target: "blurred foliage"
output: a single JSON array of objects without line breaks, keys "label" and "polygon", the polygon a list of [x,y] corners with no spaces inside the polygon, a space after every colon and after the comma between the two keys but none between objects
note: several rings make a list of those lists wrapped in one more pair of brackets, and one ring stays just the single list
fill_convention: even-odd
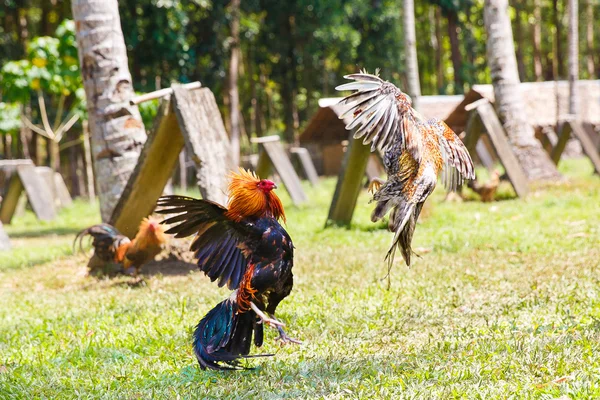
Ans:
[{"label": "blurred foliage", "polygon": [[[291,2],[275,0],[244,0],[241,5],[240,37],[241,59],[238,83],[244,130],[247,135],[281,133],[295,120],[300,130],[316,109],[318,99],[337,95],[333,88],[343,80],[342,75],[365,68],[371,71],[379,67],[383,77],[405,87],[402,21],[402,2],[398,0],[298,0]],[[135,90],[146,93],[174,82],[200,81],[214,92],[226,120],[228,113],[228,67],[232,40],[230,32],[231,15],[229,2],[216,0],[119,0],[119,9]],[[72,93],[81,88],[72,22],[59,23],[71,17],[70,1],[53,2],[38,0],[0,0],[0,64],[9,83],[3,83],[2,101],[26,100],[37,85],[47,94]],[[491,82],[486,62],[483,20],[484,0],[430,0],[415,3],[418,62],[423,95],[467,92],[471,84]],[[534,1],[510,1],[515,39],[523,80],[555,79],[551,63],[556,60],[562,72],[567,59],[554,53],[553,41],[558,40],[566,50],[566,10],[563,2],[540,0],[542,20],[534,19]],[[581,4],[580,41],[582,78],[596,77],[598,71],[590,75],[584,65],[590,51],[596,63],[600,62],[593,48],[588,50],[585,32],[588,23],[585,2]],[[540,58],[543,69],[541,77],[535,76],[533,31],[536,24],[541,28]],[[597,1],[593,1],[594,21],[588,21],[593,27],[600,14]],[[141,111],[148,119],[152,114],[150,104]],[[593,29],[595,43],[600,42],[600,30]],[[451,35],[458,39],[453,47],[450,42]]]},{"label": "blurred foliage", "polygon": [[[65,20],[56,28],[55,37],[44,36],[35,37],[27,43],[25,58],[17,61],[10,61],[5,63],[0,71],[0,87],[4,101],[23,105],[36,102],[39,95],[44,97],[50,118],[55,118],[54,113],[69,109],[72,113],[78,113],[83,117],[85,113],[85,94],[79,69],[75,36],[75,27],[73,21]],[[39,119],[37,107],[33,107],[34,115]],[[3,128],[4,124],[0,126],[0,132],[9,132]],[[6,125],[14,126],[14,123]]]}]

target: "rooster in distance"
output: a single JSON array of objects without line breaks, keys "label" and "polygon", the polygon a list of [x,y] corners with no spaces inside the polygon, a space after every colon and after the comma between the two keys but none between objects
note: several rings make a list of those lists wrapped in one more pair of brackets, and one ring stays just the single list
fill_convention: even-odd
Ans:
[{"label": "rooster in distance", "polygon": [[410,97],[393,84],[383,80],[379,76],[361,72],[343,77],[355,81],[338,86],[336,90],[343,91],[352,90],[356,91],[339,102],[347,108],[340,118],[352,116],[352,120],[345,128],[351,130],[358,127],[354,135],[355,139],[363,139],[363,144],[371,144],[371,151],[378,150],[383,153],[384,167],[388,177],[387,182],[376,178],[369,184],[369,190],[374,193],[372,201],[377,203],[370,218],[374,223],[383,217],[391,210],[388,227],[394,234],[392,245],[386,256],[390,269],[394,259],[396,248],[399,248],[407,266],[410,266],[411,251],[411,243],[416,223],[424,203],[436,186],[438,175],[442,172],[442,180],[447,189],[454,190],[466,179],[475,179],[474,168],[470,155],[460,139],[444,122],[437,119],[425,120],[423,116],[413,109]]},{"label": "rooster in distance", "polygon": [[213,202],[180,196],[163,196],[158,201],[159,213],[177,215],[166,218],[164,224],[176,224],[166,231],[178,238],[196,235],[191,245],[199,267],[212,281],[218,281],[219,286],[227,285],[233,292],[230,297],[218,304],[199,322],[194,331],[193,344],[194,351],[201,368],[219,370],[240,369],[239,359],[266,355],[249,356],[252,340],[257,348],[263,344],[263,325],[267,324],[277,329],[282,343],[301,343],[287,336],[283,329],[284,324],[274,318],[277,306],[292,290],[293,245],[289,236],[278,220],[285,220],[284,210],[280,200],[273,191],[277,187],[272,181],[259,178],[254,174],[240,168],[239,173],[232,173],[229,188],[229,199],[227,208]]},{"label": "rooster in distance", "polygon": [[92,237],[92,244],[95,256],[105,263],[116,263],[122,265],[124,273],[129,275],[136,276],[138,275],[143,265],[153,260],[164,248],[166,244],[166,238],[164,232],[164,227],[160,225],[157,219],[151,217],[142,219],[138,232],[133,240],[122,234],[114,227],[106,223],[94,225],[79,232],[76,237],[74,243],[74,248],[79,240],[80,251],[82,248],[82,242],[84,237],[88,235]]}]

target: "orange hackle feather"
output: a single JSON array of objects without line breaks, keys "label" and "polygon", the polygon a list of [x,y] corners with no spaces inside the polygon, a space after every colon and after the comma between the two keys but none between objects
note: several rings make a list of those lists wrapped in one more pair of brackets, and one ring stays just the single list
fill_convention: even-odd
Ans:
[{"label": "orange hackle feather", "polygon": [[126,256],[129,254],[133,254],[142,251],[147,252],[147,259],[144,263],[149,261],[152,259],[162,251],[162,247],[166,242],[165,229],[158,219],[150,217],[147,217],[142,220],[138,231],[135,237],[131,242],[119,247],[116,253],[126,269],[134,263]]},{"label": "orange hackle feather", "polygon": [[278,196],[272,190],[266,191],[261,190],[258,185],[261,180],[257,177],[255,173],[240,168],[238,173],[232,172],[230,175],[228,210],[225,215],[228,218],[237,222],[248,217],[271,217],[277,220],[281,219],[286,222],[283,206]]}]

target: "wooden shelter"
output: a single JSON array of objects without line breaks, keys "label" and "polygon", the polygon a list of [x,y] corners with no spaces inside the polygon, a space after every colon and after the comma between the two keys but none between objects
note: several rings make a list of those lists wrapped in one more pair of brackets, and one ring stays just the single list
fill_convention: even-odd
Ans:
[{"label": "wooden shelter", "polygon": [[[344,142],[348,140],[348,133],[344,126],[351,121],[348,117],[343,122],[339,118],[344,108],[338,105],[342,97],[336,98],[326,98],[319,100],[319,108],[306,127],[299,139],[302,146],[307,148],[313,159],[317,172],[321,175],[337,175],[340,171],[345,150]],[[461,104],[464,96],[423,96],[419,98],[420,112],[427,118],[434,118],[444,119]]]},{"label": "wooden shelter", "polygon": [[[520,84],[521,93],[525,100],[526,110],[530,124],[537,128],[549,126],[557,127],[560,122],[566,119],[568,112],[568,81],[548,81],[546,82],[528,82]],[[600,125],[600,80],[581,80],[577,82],[578,88],[578,108],[579,112],[578,119],[584,123]],[[473,85],[471,90],[465,95],[463,100],[446,116],[445,121],[455,132],[459,133],[465,130],[467,124],[469,111],[464,107],[480,99],[485,98],[493,104],[495,99],[492,84],[484,85]]]}]

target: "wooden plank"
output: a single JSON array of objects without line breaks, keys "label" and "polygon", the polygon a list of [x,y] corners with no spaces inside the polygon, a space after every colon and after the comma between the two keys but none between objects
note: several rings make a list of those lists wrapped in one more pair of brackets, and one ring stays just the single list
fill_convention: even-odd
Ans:
[{"label": "wooden plank", "polygon": [[[12,176],[9,190],[3,203],[3,207],[6,200],[6,209],[1,212],[3,223],[9,223],[13,216],[17,206],[18,200],[23,190],[25,190],[30,204],[38,219],[45,221],[53,220],[56,216],[55,208],[50,189],[44,180],[38,173],[33,164],[27,165],[19,165],[17,168],[17,173]],[[20,183],[15,182],[19,179]]]},{"label": "wooden plank", "polygon": [[227,198],[227,187],[228,181],[227,177],[233,168],[232,156],[228,137],[213,93],[207,88],[190,91],[178,85],[173,85],[173,92],[174,108],[185,143],[188,156],[193,160],[196,167],[196,178],[203,198],[222,204],[226,204]]},{"label": "wooden plank", "polygon": [[600,174],[600,156],[594,144],[584,129],[583,124],[579,121],[569,121],[564,124],[569,125],[572,131],[576,138],[580,141],[583,151],[591,161],[597,174]]},{"label": "wooden plank", "polygon": [[484,131],[484,127],[480,117],[476,110],[470,111],[465,132],[464,144],[470,154],[474,154],[481,135]]},{"label": "wooden plank", "polygon": [[0,251],[4,251],[12,249],[11,248],[11,246],[10,241],[8,236],[4,230],[1,221],[0,223]]},{"label": "wooden plank", "polygon": [[20,179],[16,173],[11,175],[10,179],[8,182],[7,187],[8,187],[0,204],[0,221],[4,224],[10,224],[12,219],[15,214],[19,200],[23,192],[24,188],[22,183]]},{"label": "wooden plank", "polygon": [[477,110],[484,127],[493,144],[495,151],[504,167],[510,181],[518,196],[522,198],[526,196],[529,190],[527,179],[520,165],[513,152],[507,139],[503,128],[491,104],[488,102],[478,105]]},{"label": "wooden plank", "polygon": [[326,226],[333,224],[336,225],[350,225],[358,197],[363,186],[363,180],[370,154],[370,146],[362,144],[362,140],[354,140],[352,131],[350,133],[349,146],[344,156],[334,195],[330,207]]},{"label": "wooden plank", "polygon": [[300,204],[307,201],[308,199],[302,187],[300,179],[297,174],[280,141],[278,136],[258,138],[252,142],[260,144],[261,150],[261,155],[259,155],[259,159],[257,167],[257,174],[262,177],[268,176],[272,166],[280,177],[282,182],[289,194],[294,204]]},{"label": "wooden plank", "polygon": [[[483,140],[478,140],[475,149],[478,156],[480,160],[483,165],[488,171],[492,171],[494,168],[494,161],[492,156],[488,150]],[[483,139],[483,137],[479,138]]]},{"label": "wooden plank", "polygon": [[56,209],[60,209],[61,205],[60,201],[57,196],[54,181],[54,171],[52,168],[45,166],[36,166],[35,169],[38,175],[42,178],[49,190],[51,194],[51,198],[53,202]]},{"label": "wooden plank", "polygon": [[291,153],[297,156],[304,173],[310,183],[314,186],[318,184],[318,175],[310,154],[306,148],[302,147],[294,147],[290,149]]},{"label": "wooden plank", "polygon": [[371,153],[368,160],[366,168],[366,176],[370,182],[373,178],[379,178],[385,174],[383,163],[380,157],[377,153]]},{"label": "wooden plank", "polygon": [[564,150],[571,135],[572,130],[570,125],[563,122],[560,125],[559,130],[558,139],[551,152],[550,157],[555,164],[558,165],[562,154]]},{"label": "wooden plank", "polygon": [[184,139],[179,128],[178,122],[170,101],[165,99],[160,106],[153,129],[148,137],[135,168],[115,209],[109,222],[123,233],[129,237],[133,237],[136,233],[142,219],[152,213],[161,194],[171,176],[175,166],[178,161],[179,155],[184,146]]},{"label": "wooden plank", "polygon": [[62,207],[67,207],[72,205],[72,199],[63,178],[61,174],[57,172],[54,172],[54,186],[56,195]]},{"label": "wooden plank", "polygon": [[584,123],[583,125],[584,129],[597,150],[600,152],[600,134],[594,129],[594,125],[590,123]]}]

